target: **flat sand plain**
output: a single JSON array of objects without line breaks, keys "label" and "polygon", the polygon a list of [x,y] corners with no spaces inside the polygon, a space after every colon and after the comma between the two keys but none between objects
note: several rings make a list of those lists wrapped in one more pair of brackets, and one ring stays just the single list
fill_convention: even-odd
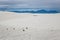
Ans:
[{"label": "flat sand plain", "polygon": [[38,14],[24,13],[20,13],[6,12],[2,12],[1,10],[0,15],[0,40],[60,40],[60,13],[54,14]]}]

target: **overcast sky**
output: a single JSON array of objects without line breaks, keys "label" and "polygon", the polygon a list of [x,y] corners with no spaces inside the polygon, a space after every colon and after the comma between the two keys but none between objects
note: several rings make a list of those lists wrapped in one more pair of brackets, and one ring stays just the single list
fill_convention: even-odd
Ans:
[{"label": "overcast sky", "polygon": [[4,7],[9,6],[11,8],[35,8],[48,9],[53,9],[60,10],[60,0],[0,0],[0,7]]}]

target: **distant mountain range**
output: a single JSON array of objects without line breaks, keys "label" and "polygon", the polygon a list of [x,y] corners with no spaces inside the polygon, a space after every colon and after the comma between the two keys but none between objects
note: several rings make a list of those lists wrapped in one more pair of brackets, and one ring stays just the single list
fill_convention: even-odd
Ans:
[{"label": "distant mountain range", "polygon": [[51,10],[39,9],[35,9],[31,8],[33,9],[29,8],[0,8],[0,11],[7,11],[19,13],[58,13],[58,11],[56,10]]}]

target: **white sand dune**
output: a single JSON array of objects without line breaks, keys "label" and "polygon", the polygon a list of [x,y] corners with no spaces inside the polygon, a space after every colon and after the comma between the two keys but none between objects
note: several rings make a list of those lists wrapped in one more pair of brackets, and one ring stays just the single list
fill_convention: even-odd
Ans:
[{"label": "white sand dune", "polygon": [[0,12],[0,40],[60,40],[60,14],[29,14],[31,13],[27,14],[23,14],[21,13],[19,14],[20,13],[6,12]]}]

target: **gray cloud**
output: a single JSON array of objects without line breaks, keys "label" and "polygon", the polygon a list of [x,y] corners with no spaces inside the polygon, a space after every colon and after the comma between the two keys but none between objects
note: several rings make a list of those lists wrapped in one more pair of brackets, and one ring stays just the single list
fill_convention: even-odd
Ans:
[{"label": "gray cloud", "polygon": [[60,10],[60,0],[0,0],[0,7],[3,7],[8,5],[10,8],[35,8],[48,9],[53,9]]}]

